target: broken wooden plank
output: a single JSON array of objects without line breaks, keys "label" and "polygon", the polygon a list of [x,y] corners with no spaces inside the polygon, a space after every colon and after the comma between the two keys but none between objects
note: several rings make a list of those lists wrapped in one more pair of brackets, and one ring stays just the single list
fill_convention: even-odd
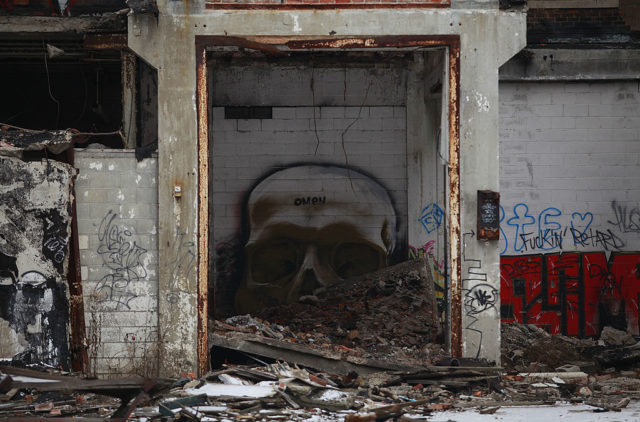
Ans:
[{"label": "broken wooden plank", "polygon": [[366,374],[383,371],[416,371],[425,368],[415,365],[401,365],[354,356],[344,355],[337,353],[321,352],[302,345],[237,333],[230,333],[225,336],[210,332],[209,339],[209,344],[215,346],[262,356],[273,359],[281,359],[289,362],[327,372],[345,375],[353,371],[360,374]]}]

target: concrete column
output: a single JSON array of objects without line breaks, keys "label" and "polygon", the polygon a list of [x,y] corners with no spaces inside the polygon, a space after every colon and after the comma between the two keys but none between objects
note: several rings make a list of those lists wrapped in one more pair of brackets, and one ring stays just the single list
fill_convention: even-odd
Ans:
[{"label": "concrete column", "polygon": [[[158,202],[159,284],[158,309],[160,368],[160,375],[175,375],[196,370],[197,290],[197,197],[198,191],[197,168],[197,131],[195,98],[196,72],[194,38],[187,19],[175,19],[170,15],[161,12],[157,22],[150,16],[134,17],[130,20],[130,48],[158,69]],[[176,185],[180,187],[180,197],[174,194]]]}]

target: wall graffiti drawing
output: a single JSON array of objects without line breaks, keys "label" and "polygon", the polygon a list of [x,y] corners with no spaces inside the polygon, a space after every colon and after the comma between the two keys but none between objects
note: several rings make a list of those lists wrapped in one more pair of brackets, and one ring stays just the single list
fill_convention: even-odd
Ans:
[{"label": "wall graffiti drawing", "polygon": [[614,217],[614,221],[610,220],[608,222],[619,230],[624,233],[640,233],[640,207],[636,204],[632,206],[622,204],[617,201],[612,201],[611,205]]},{"label": "wall graffiti drawing", "polygon": [[312,301],[324,292],[325,287],[347,278],[373,271],[395,262],[395,255],[399,250],[397,215],[393,202],[387,190],[374,178],[354,169],[340,166],[311,164],[292,166],[277,170],[260,179],[248,192],[243,205],[244,231],[234,239],[217,242],[215,262],[218,297],[225,298],[225,283],[237,285],[234,294],[235,312],[251,312],[279,304]]},{"label": "wall graffiti drawing", "polygon": [[612,205],[616,217],[615,221],[609,221],[610,227],[595,227],[593,214],[587,211],[564,213],[559,209],[554,207],[548,207],[539,212],[531,212],[528,204],[519,203],[510,208],[508,214],[501,206],[501,254],[516,253],[529,253],[583,249],[587,249],[607,251],[619,251],[625,248],[626,242],[619,234],[630,231],[634,226],[633,208],[622,207],[613,201]]},{"label": "wall graffiti drawing", "polygon": [[501,261],[501,315],[503,321],[535,324],[546,329],[550,332],[583,337],[598,335],[604,326],[611,326],[628,331],[636,336],[640,334],[638,324],[638,305],[640,298],[640,252],[612,252],[608,260],[603,252],[575,252],[560,254],[542,254],[522,256],[502,256]]},{"label": "wall graffiti drawing", "polygon": [[130,302],[138,296],[132,288],[132,284],[143,279],[148,275],[142,260],[147,253],[146,249],[138,245],[131,231],[117,224],[117,215],[113,210],[109,210],[100,222],[98,233],[99,246],[96,251],[102,260],[107,273],[99,280],[94,290],[96,301],[105,309],[119,310],[124,309],[130,309]]},{"label": "wall graffiti drawing", "polygon": [[178,258],[172,262],[167,264],[170,268],[170,279],[166,299],[169,303],[174,304],[178,303],[181,293],[190,293],[189,279],[190,275],[195,269],[195,263],[196,255],[194,251],[195,243],[188,238],[186,232],[182,232],[178,227],[173,243],[174,256]]},{"label": "wall graffiti drawing", "polygon": [[478,328],[479,316],[487,312],[495,312],[498,299],[498,293],[497,289],[488,283],[487,274],[483,268],[481,260],[468,257],[466,251],[466,237],[472,238],[476,236],[474,231],[463,233],[462,257],[467,269],[462,281],[463,288],[462,292],[464,296],[463,301],[464,316],[467,322],[465,324],[464,329],[472,333],[468,337],[473,340],[469,343],[476,345],[475,354],[476,358],[480,356],[484,335],[483,331]]},{"label": "wall graffiti drawing", "polygon": [[69,332],[69,305],[67,279],[70,226],[71,182],[74,172],[72,166],[54,161],[26,162],[10,157],[0,156],[0,184],[3,188],[0,192],[0,282],[0,358],[13,360],[25,364],[41,364],[68,369],[70,363]]},{"label": "wall graffiti drawing", "polygon": [[431,233],[439,228],[444,218],[444,212],[437,204],[433,203],[422,209],[421,215],[419,220],[423,227],[427,233]]}]

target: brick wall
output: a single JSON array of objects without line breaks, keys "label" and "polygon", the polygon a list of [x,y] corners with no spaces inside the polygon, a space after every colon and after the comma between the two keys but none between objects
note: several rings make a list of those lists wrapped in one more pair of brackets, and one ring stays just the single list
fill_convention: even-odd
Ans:
[{"label": "brick wall", "polygon": [[[275,168],[283,168],[299,163],[315,163],[345,165],[346,162],[355,169],[361,169],[373,174],[388,188],[395,201],[400,215],[406,215],[406,112],[404,106],[380,106],[376,107],[315,107],[315,120],[313,107],[273,107],[273,119],[224,119],[224,107],[213,108],[214,147],[213,174],[215,240],[221,240],[238,230],[238,209],[243,194],[259,178]],[[341,134],[350,126],[344,137],[344,151]]]},{"label": "brick wall", "polygon": [[527,39],[529,44],[564,41],[568,39],[574,39],[586,41],[590,39],[600,41],[608,39],[619,42],[624,40],[619,36],[627,36],[630,32],[630,28],[625,22],[618,8],[586,8],[582,9],[530,9],[527,13]]},{"label": "brick wall", "polygon": [[157,297],[158,293],[157,270],[157,165],[155,157],[137,162],[133,150],[76,150],[76,166],[79,171],[76,184],[77,211],[80,255],[87,333],[92,370],[96,375],[106,377],[119,374],[153,375],[157,349]]},{"label": "brick wall", "polygon": [[[588,250],[592,251],[629,250],[640,250],[638,210],[640,198],[640,114],[639,110],[640,94],[636,81],[623,82],[565,83],[500,83],[501,110],[500,115],[501,151],[501,200],[505,213],[501,226],[508,242],[502,246],[505,254],[545,251]],[[540,231],[561,236],[554,239],[550,236],[542,248],[534,246],[535,238]],[[571,227],[584,234],[584,242],[574,241],[570,235]]]},{"label": "brick wall", "polygon": [[[346,67],[321,67],[313,69],[307,65],[291,63],[280,66],[237,66],[216,68],[212,73],[213,97],[212,122],[212,178],[213,242],[216,312],[223,315],[238,312],[251,312],[261,307],[255,304],[272,293],[249,288],[241,292],[251,282],[247,243],[252,236],[259,244],[267,239],[251,230],[269,225],[279,219],[296,226],[282,236],[295,240],[301,227],[325,228],[334,223],[341,223],[358,231],[350,237],[356,243],[366,241],[390,259],[404,247],[406,256],[407,221],[406,96],[406,68],[387,63],[379,68]],[[270,268],[269,273],[285,273],[279,283],[286,285],[273,296],[288,290],[302,262],[321,262],[328,266],[335,262],[334,256],[307,258],[307,247],[296,240],[280,250],[295,255],[293,270]],[[230,119],[223,106],[262,106],[272,115],[253,119]],[[386,228],[395,239],[393,253],[387,253],[381,239],[385,217],[394,224]],[[255,197],[268,197],[272,204],[251,205],[246,199],[252,192],[261,192]],[[341,230],[328,242],[336,245],[324,255],[331,255],[345,239],[338,239],[346,230]],[[266,210],[264,219],[249,217],[260,210]],[[343,254],[360,263],[367,262],[352,254]],[[316,275],[332,273],[316,266]],[[289,256],[281,261],[275,256],[272,261],[289,263]],[[269,189],[269,195],[263,195],[262,188]],[[327,166],[322,171],[313,165]],[[393,200],[393,210],[387,206]],[[347,165],[352,173],[344,172]]]},{"label": "brick wall", "polygon": [[580,336],[597,336],[603,327],[611,326],[639,335],[638,285],[640,262],[640,144],[640,92],[637,81],[585,82],[500,83],[501,189],[502,214],[501,219],[501,312],[503,321],[533,323],[551,332]]}]

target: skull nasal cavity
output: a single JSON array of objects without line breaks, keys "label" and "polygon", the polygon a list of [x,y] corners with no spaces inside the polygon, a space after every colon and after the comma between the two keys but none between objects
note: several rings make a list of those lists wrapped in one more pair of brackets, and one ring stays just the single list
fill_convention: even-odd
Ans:
[{"label": "skull nasal cavity", "polygon": [[300,290],[300,296],[308,295],[312,295],[316,289],[322,286],[320,282],[316,279],[315,273],[313,269],[306,269],[303,275]]}]

